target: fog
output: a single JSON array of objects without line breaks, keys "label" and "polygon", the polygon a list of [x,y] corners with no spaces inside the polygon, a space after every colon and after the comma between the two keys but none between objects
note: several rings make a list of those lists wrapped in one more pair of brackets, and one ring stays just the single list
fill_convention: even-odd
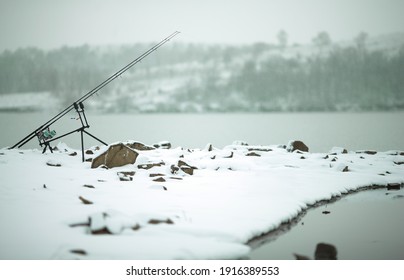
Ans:
[{"label": "fog", "polygon": [[57,48],[64,45],[75,46],[86,44],[93,45],[111,45],[156,41],[176,30],[182,31],[182,36],[176,39],[183,42],[206,43],[240,43],[249,44],[257,42],[276,43],[276,33],[282,29],[287,31],[290,37],[290,43],[310,43],[314,34],[324,30],[332,34],[335,41],[347,40],[352,38],[362,31],[375,35],[404,31],[404,19],[401,14],[404,9],[404,0],[291,0],[282,1],[272,0],[207,0],[203,1],[187,0],[150,0],[146,1],[134,0],[35,0],[0,0],[0,51],[7,49],[12,50],[21,47],[37,47],[43,49]]}]

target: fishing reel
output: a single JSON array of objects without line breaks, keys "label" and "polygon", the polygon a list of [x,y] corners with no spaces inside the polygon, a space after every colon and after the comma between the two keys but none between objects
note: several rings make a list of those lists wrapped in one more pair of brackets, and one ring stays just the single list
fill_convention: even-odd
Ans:
[{"label": "fishing reel", "polygon": [[45,152],[48,147],[50,151],[53,152],[52,148],[50,145],[51,139],[56,135],[56,131],[54,130],[50,130],[50,128],[48,127],[43,130],[40,130],[35,133],[38,138],[40,146],[42,147],[44,145],[43,153]]},{"label": "fishing reel", "polygon": [[[54,130],[50,130],[50,128],[49,127],[44,130],[40,131],[37,131],[36,134],[40,142],[45,142],[51,139],[56,135],[56,131]],[[41,143],[43,144],[45,143]]]}]

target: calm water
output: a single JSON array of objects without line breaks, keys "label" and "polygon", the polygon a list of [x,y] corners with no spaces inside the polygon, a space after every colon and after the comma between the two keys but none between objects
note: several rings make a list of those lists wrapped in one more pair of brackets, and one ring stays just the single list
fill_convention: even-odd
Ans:
[{"label": "calm water", "polygon": [[[349,260],[360,259],[364,260],[377,259],[385,260],[394,259],[404,260],[404,221],[402,217],[404,210],[404,188],[398,191],[370,190],[346,196],[336,202],[309,210],[298,223],[287,232],[275,239],[268,238],[268,242],[253,250],[250,256],[251,259],[294,259],[293,253],[308,256],[313,259],[316,244],[321,242],[332,244],[338,249],[338,259],[344,259]],[[323,214],[324,210],[331,213]]]},{"label": "calm water", "polygon": [[[238,113],[220,114],[153,114],[133,115],[129,114],[115,115],[108,114],[104,115],[88,112],[87,117],[91,126],[88,131],[108,143],[124,140],[136,140],[147,144],[151,144],[165,140],[170,141],[174,147],[179,146],[190,148],[204,148],[209,142],[219,148],[230,144],[235,140],[242,140],[252,144],[264,145],[275,144],[286,144],[289,140],[296,139],[304,141],[312,152],[326,152],[335,146],[344,147],[350,150],[371,149],[382,151],[391,150],[404,150],[404,112],[378,113],[267,113],[245,114]],[[28,113],[0,113],[0,147],[11,146],[55,115],[54,114]],[[59,121],[52,127],[59,135],[79,127],[79,121],[75,120],[76,115],[72,113]],[[61,140],[72,147],[80,148],[80,133],[75,133]],[[99,144],[94,140],[86,136],[85,141],[85,147]],[[24,147],[31,148],[38,147],[36,138]]]}]

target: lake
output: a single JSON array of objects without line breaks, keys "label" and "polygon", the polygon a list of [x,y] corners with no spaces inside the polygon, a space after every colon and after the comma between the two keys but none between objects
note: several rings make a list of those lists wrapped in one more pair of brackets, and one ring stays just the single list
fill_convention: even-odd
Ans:
[{"label": "lake", "polygon": [[276,238],[276,236],[268,236],[259,241],[253,242],[252,246],[256,248],[250,254],[250,259],[294,259],[294,253],[307,256],[313,259],[316,246],[320,242],[334,245],[337,250],[337,259],[354,260],[358,259],[365,260],[404,260],[404,221],[401,216],[404,211],[404,189],[389,191],[384,189],[368,190],[345,196],[339,200],[310,210],[298,220],[292,228]]},{"label": "lake", "polygon": [[[399,112],[341,113],[244,113],[202,114],[101,114],[87,111],[87,118],[90,125],[89,132],[108,143],[124,140],[135,140],[147,144],[151,144],[165,140],[170,141],[174,147],[180,146],[188,148],[203,148],[210,142],[218,149],[230,144],[235,140],[242,140],[255,145],[287,144],[288,140],[302,140],[310,148],[310,152],[327,152],[334,146],[343,147],[349,150],[358,150],[369,149],[381,151],[394,150],[404,150],[404,112]],[[56,114],[48,113],[2,113],[0,115],[0,128],[2,132],[0,139],[0,147],[12,146]],[[56,130],[57,136],[74,129],[80,127],[80,122],[74,118],[78,116],[72,112],[53,125],[52,129]],[[80,148],[80,133],[74,133],[60,140],[75,148]],[[97,141],[85,135],[84,143],[86,147],[98,145]],[[23,148],[34,148],[38,147],[37,139],[33,139]]]}]

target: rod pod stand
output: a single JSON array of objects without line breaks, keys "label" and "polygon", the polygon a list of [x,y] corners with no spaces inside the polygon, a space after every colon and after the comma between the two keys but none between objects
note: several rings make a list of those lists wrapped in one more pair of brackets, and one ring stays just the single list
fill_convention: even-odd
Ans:
[{"label": "rod pod stand", "polygon": [[[81,127],[79,128],[64,134],[58,137],[50,139],[41,139],[38,133],[37,131],[37,133],[38,139],[39,137],[40,146],[45,146],[42,153],[46,153],[47,147],[53,154],[53,149],[51,148],[50,143],[54,141],[69,135],[75,132],[80,132],[81,140],[82,161],[84,162],[85,161],[84,154],[84,133],[85,133],[96,140],[105,145],[109,145],[87,131],[85,130],[90,127],[87,120],[84,109],[84,106],[82,102],[77,103],[75,102],[74,101],[73,106],[74,108],[78,114],[81,125]],[[49,126],[45,129],[49,131]],[[41,132],[42,136],[43,132]]]}]

